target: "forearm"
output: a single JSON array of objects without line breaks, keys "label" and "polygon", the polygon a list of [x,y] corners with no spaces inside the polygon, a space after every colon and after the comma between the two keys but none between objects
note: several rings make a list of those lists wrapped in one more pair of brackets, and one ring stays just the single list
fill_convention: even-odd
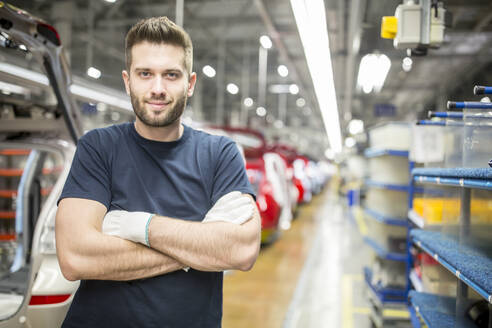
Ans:
[{"label": "forearm", "polygon": [[86,279],[125,280],[140,279],[175,271],[183,267],[181,263],[168,256],[140,244],[101,233],[101,225],[106,209],[103,205],[94,201],[79,199],[65,199],[60,202],[56,218],[56,235],[57,254],[62,272],[67,279],[72,280]]},{"label": "forearm", "polygon": [[160,216],[154,216],[150,223],[149,232],[149,239],[151,247],[176,259],[180,262],[195,269],[205,271],[221,271],[229,269],[250,270],[259,252],[260,236],[260,219],[256,209],[252,219],[241,225],[224,222],[203,223],[199,222],[192,222]]},{"label": "forearm", "polygon": [[130,280],[146,278],[167,273],[178,270],[184,267],[181,263],[166,255],[142,245],[116,237],[108,236],[96,232],[85,236],[83,242],[85,247],[74,247],[70,249],[63,249],[63,246],[59,247],[58,254],[65,264],[63,272],[67,279],[72,280],[86,279],[109,280]]}]

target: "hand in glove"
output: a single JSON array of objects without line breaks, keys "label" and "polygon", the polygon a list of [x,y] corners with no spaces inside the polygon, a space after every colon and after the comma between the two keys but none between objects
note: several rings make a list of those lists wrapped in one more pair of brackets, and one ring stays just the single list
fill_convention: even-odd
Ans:
[{"label": "hand in glove", "polygon": [[212,222],[223,221],[240,225],[252,218],[254,205],[249,197],[243,195],[238,191],[234,191],[222,196],[208,212],[202,222]]},{"label": "hand in glove", "polygon": [[153,215],[154,214],[143,212],[130,212],[122,210],[115,210],[107,213],[104,218],[102,228],[102,233],[110,235],[117,236],[121,238],[140,243],[149,246],[148,235],[148,226]]}]

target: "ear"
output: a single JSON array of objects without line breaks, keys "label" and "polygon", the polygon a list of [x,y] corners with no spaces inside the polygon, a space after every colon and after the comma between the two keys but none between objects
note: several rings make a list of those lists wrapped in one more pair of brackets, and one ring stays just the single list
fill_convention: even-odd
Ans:
[{"label": "ear", "polygon": [[129,96],[130,94],[130,83],[129,79],[130,79],[129,73],[125,70],[123,70],[122,72],[122,76],[125,86],[126,92]]},{"label": "ear", "polygon": [[187,96],[190,97],[193,95],[194,89],[196,82],[197,76],[195,72],[192,72],[189,79],[188,83],[188,87]]}]

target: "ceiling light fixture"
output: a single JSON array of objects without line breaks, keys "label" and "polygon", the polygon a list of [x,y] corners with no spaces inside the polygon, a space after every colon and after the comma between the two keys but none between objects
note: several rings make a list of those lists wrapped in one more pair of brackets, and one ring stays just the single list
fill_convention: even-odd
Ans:
[{"label": "ceiling light fixture", "polygon": [[338,110],[329,45],[329,40],[325,13],[326,11],[323,0],[290,0],[296,22],[303,46],[308,66],[310,72],[325,128],[330,144],[332,150],[337,153],[341,152],[342,148],[341,135]]},{"label": "ceiling light fixture", "polygon": [[99,79],[101,76],[101,71],[98,69],[94,67],[89,67],[87,70],[87,75],[95,79]]},{"label": "ceiling light fixture", "polygon": [[262,47],[266,49],[270,49],[272,46],[272,42],[270,38],[266,35],[262,35],[259,40]]},{"label": "ceiling light fixture", "polygon": [[7,63],[0,63],[0,71],[8,74],[22,78],[26,80],[34,82],[45,86],[49,86],[49,81],[47,77],[43,74],[33,71],[17,66],[12,65]]},{"label": "ceiling light fixture", "polygon": [[266,114],[266,109],[263,107],[258,107],[256,110],[256,114],[261,117],[264,117]]},{"label": "ceiling light fixture", "polygon": [[350,121],[348,125],[348,129],[350,134],[355,135],[363,132],[364,130],[364,123],[362,120],[356,119],[354,119]]},{"label": "ceiling light fixture", "polygon": [[[103,92],[77,84],[72,84],[68,88],[72,94],[88,101],[102,102],[110,105],[116,107],[133,112],[133,108],[130,99],[126,100],[120,96],[113,96]],[[29,81],[45,86],[49,86],[49,81],[46,75],[17,66],[6,63],[0,63],[0,71],[23,79]]]},{"label": "ceiling light fixture", "polygon": [[237,85],[233,83],[228,83],[230,84],[227,84],[226,90],[231,94],[236,95],[239,91],[239,89]]},{"label": "ceiling light fixture", "polygon": [[289,87],[289,92],[294,95],[298,94],[299,92],[299,87],[295,84],[291,84]]},{"label": "ceiling light fixture", "polygon": [[386,55],[382,54],[368,54],[363,57],[362,58],[359,66],[359,70],[357,80],[357,85],[363,92],[367,94],[373,92],[380,92],[384,84],[384,82],[391,66],[391,61]]},{"label": "ceiling light fixture", "polygon": [[207,76],[211,78],[215,76],[216,75],[216,71],[215,70],[212,66],[208,65],[205,65],[202,69],[203,73]]},{"label": "ceiling light fixture", "polygon": [[299,107],[301,107],[305,106],[306,102],[304,98],[298,98],[296,101],[296,105]]},{"label": "ceiling light fixture", "polygon": [[246,107],[250,107],[252,106],[254,102],[252,98],[248,97],[246,98],[245,98],[243,102]]},{"label": "ceiling light fixture", "polygon": [[0,90],[4,93],[12,94],[11,93],[18,94],[29,95],[30,94],[30,90],[26,88],[22,87],[18,85],[12,84],[5,82],[0,81]]},{"label": "ceiling light fixture", "polygon": [[282,77],[287,77],[289,73],[288,68],[284,65],[279,65],[277,69],[278,74]]},{"label": "ceiling light fixture", "polygon": [[353,147],[356,145],[356,140],[352,137],[347,137],[344,142],[346,147],[348,148],[352,148]]},{"label": "ceiling light fixture", "polygon": [[134,111],[131,102],[127,100],[121,99],[117,97],[92,89],[87,88],[87,87],[74,84],[69,87],[71,93],[85,99],[101,102],[130,111]]}]

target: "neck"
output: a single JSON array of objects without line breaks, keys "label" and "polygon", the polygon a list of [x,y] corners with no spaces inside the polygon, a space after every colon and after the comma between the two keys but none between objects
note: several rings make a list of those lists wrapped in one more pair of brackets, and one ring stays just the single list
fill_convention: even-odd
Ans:
[{"label": "neck", "polygon": [[169,142],[178,140],[183,135],[184,128],[181,124],[181,120],[179,119],[171,125],[164,127],[154,127],[148,126],[143,123],[137,118],[134,124],[136,130],[139,135],[146,139],[163,142]]}]

